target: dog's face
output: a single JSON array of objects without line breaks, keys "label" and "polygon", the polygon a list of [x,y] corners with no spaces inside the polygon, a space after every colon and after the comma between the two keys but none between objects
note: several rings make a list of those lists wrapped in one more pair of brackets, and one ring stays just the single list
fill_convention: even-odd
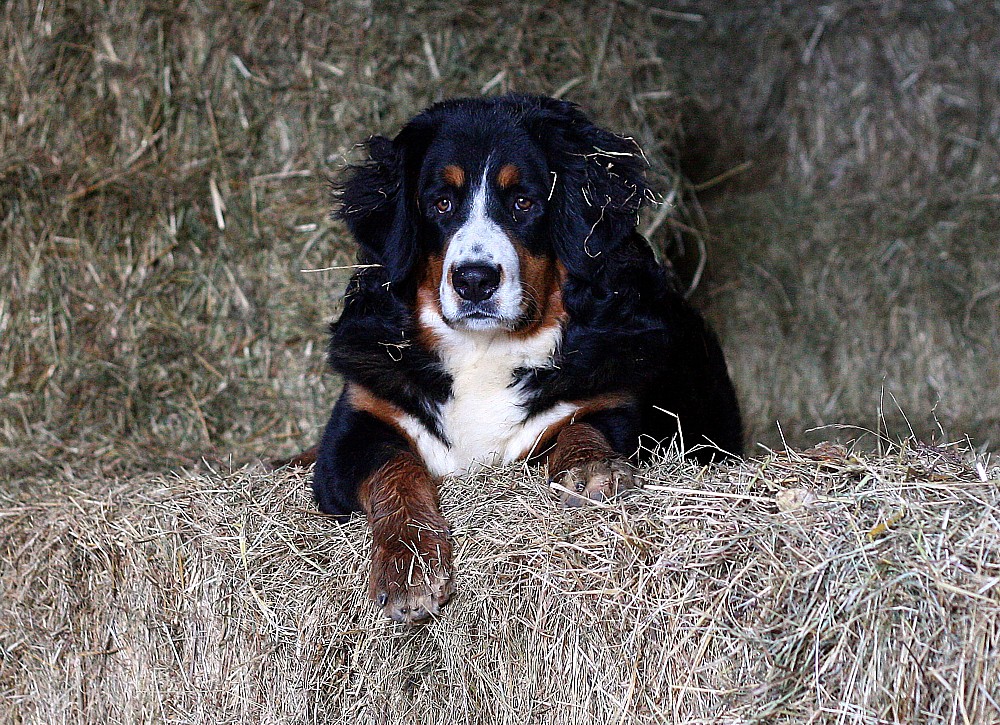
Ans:
[{"label": "dog's face", "polygon": [[383,267],[385,282],[402,296],[426,304],[428,296],[446,326],[463,331],[528,331],[546,318],[565,278],[597,285],[606,260],[635,228],[638,210],[649,195],[643,177],[645,162],[634,143],[596,127],[573,104],[542,97],[516,95],[443,102],[412,119],[393,140],[374,136],[369,142],[370,161],[353,169],[339,189],[341,205],[337,215],[346,221],[361,247],[360,261]]},{"label": "dog's face", "polygon": [[538,321],[545,308],[555,275],[556,256],[546,234],[548,197],[553,183],[544,153],[522,128],[506,123],[483,124],[469,128],[445,122],[424,154],[419,176],[418,201],[429,249],[427,276],[436,293],[440,314],[450,327],[468,330],[521,329]]}]

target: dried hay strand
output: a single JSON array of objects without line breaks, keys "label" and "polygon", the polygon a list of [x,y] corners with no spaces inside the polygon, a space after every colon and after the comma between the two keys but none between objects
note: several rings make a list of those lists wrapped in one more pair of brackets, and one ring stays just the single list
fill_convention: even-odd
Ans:
[{"label": "dried hay strand", "polygon": [[0,690],[11,722],[344,722],[415,723],[889,722],[974,723],[1000,722],[1000,469],[960,449],[905,442],[878,455],[829,444],[805,451],[772,453],[724,468],[702,468],[667,454],[642,471],[645,488],[614,504],[567,511],[558,507],[536,471],[517,466],[444,483],[442,499],[457,541],[458,594],[438,621],[412,631],[383,620],[363,596],[369,535],[360,519],[340,526],[313,511],[303,475],[248,468],[67,488],[57,500],[23,495],[0,510],[0,550],[3,556]]}]

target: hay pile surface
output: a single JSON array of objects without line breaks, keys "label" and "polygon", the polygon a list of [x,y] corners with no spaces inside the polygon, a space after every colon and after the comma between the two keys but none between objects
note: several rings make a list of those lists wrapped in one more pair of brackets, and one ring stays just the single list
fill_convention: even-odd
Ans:
[{"label": "hay pile surface", "polygon": [[312,509],[305,475],[270,475],[254,469],[150,478],[140,490],[133,482],[67,486],[59,496],[10,499],[0,514],[0,622],[0,689],[8,722],[255,723],[322,722],[432,723],[881,722],[986,723],[1000,720],[1000,470],[957,449],[908,444],[876,456],[829,445],[799,453],[770,454],[732,467],[705,469],[668,457],[643,470],[645,488],[613,505],[563,511],[546,490],[538,471],[515,467],[445,483],[442,502],[457,541],[458,593],[438,622],[410,630],[382,619],[364,596],[369,540],[362,520],[340,526]]},{"label": "hay pile surface", "polygon": [[[0,7],[0,682],[0,720],[16,722],[646,722],[998,722],[998,471],[956,450],[909,445],[881,454],[827,448],[808,455],[769,455],[732,468],[703,471],[670,458],[652,467],[645,490],[615,506],[567,512],[555,507],[536,472],[512,468],[446,486],[443,501],[458,538],[459,593],[440,621],[415,632],[384,622],[363,597],[368,540],[361,521],[339,528],[313,511],[304,478],[240,468],[231,472],[138,475],[220,458],[289,453],[313,442],[340,383],[323,375],[324,326],[336,312],[347,271],[301,272],[350,264],[355,251],[343,228],[326,219],[325,182],[371,133],[393,133],[405,119],[441,97],[519,91],[557,94],[580,103],[601,125],[634,135],[647,152],[656,189],[679,206],[674,217],[653,208],[641,226],[680,269],[709,263],[696,297],[720,331],[747,416],[750,438],[778,445],[777,419],[792,444],[839,434],[840,424],[885,425],[895,434],[944,435],[995,448],[1000,429],[1000,259],[997,248],[1000,10],[986,3],[766,2],[613,3],[409,2],[398,12],[365,2],[9,0]],[[676,157],[703,170],[702,199],[729,179],[755,191],[713,200],[709,236]]]},{"label": "hay pile surface", "polygon": [[[720,331],[753,439],[777,446],[776,420],[793,446],[814,442],[807,431],[835,423],[874,427],[880,415],[896,435],[967,437],[988,448],[1000,440],[1000,257],[996,256],[996,210],[1000,192],[1000,10],[988,3],[687,2],[682,13],[662,2],[448,2],[415,0],[388,12],[380,2],[11,0],[0,5],[0,488],[32,486],[36,476],[110,476],[195,464],[205,455],[290,454],[313,443],[340,381],[324,375],[325,323],[335,315],[354,253],[345,228],[327,219],[326,177],[337,175],[357,145],[373,133],[392,134],[409,117],[439,98],[512,91],[558,94],[581,105],[605,128],[633,135],[651,160],[651,185],[679,208],[652,209],[643,223],[655,246],[688,272],[705,262],[704,222],[677,172],[677,159],[703,167],[701,197],[729,187],[719,177],[757,190],[711,202],[707,260],[697,299]],[[892,395],[911,422],[893,414]]]}]

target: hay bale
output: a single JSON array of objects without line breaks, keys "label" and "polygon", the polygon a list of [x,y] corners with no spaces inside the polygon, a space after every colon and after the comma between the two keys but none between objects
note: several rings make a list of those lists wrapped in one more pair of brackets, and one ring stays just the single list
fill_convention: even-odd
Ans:
[{"label": "hay bale", "polygon": [[[607,128],[636,135],[652,165],[651,181],[666,195],[680,184],[669,158],[677,115],[666,103],[673,80],[653,48],[656,28],[663,23],[640,6],[591,8],[586,2],[536,5],[512,1],[461,3],[420,0],[392,13],[368,3],[314,4],[217,0],[177,3],[10,0],[0,10],[0,275],[0,459],[0,487],[21,486],[38,472],[119,475],[196,465],[203,455],[252,450],[288,453],[313,442],[340,384],[322,373],[326,322],[335,315],[350,271],[338,268],[353,263],[357,248],[342,225],[330,221],[326,179],[337,176],[358,145],[373,133],[394,134],[407,119],[441,97],[521,91],[563,95],[584,105]],[[655,239],[666,245],[673,226],[663,222]]]},{"label": "hay bale", "polygon": [[[314,443],[340,382],[323,374],[324,323],[336,314],[347,271],[307,272],[351,264],[356,249],[342,226],[329,221],[324,178],[337,175],[355,145],[373,133],[393,133],[413,114],[440,97],[521,91],[559,94],[583,105],[602,126],[635,135],[650,159],[652,187],[684,208],[652,210],[641,226],[681,269],[705,270],[698,298],[721,334],[753,441],[808,445],[812,428],[845,423],[874,427],[880,415],[897,436],[912,430],[893,410],[893,395],[919,438],[968,436],[988,448],[1000,442],[1000,398],[981,395],[1000,386],[1000,276],[995,259],[1000,140],[1000,10],[983,3],[734,3],[700,0],[679,13],[652,3],[409,2],[395,14],[369,3],[343,2],[332,7],[288,2],[103,3],[9,0],[0,11],[0,282],[0,487],[21,487],[37,475],[124,475],[194,464],[205,455],[249,450],[286,455]],[[681,226],[706,227],[675,168],[678,154],[688,167],[703,165],[704,194],[728,188],[720,177],[763,190],[712,205],[708,239],[683,237]],[[702,107],[704,134],[687,110]]]},{"label": "hay bale", "polygon": [[67,488],[57,500],[23,495],[1,509],[0,685],[11,722],[159,722],[604,723],[795,721],[880,722],[996,722],[1000,717],[1000,505],[999,470],[957,449],[906,444],[877,456],[830,445],[804,452],[771,454],[726,468],[702,469],[671,456],[644,470],[645,489],[614,505],[564,511],[553,502],[536,470],[514,467],[445,483],[442,506],[455,527],[459,592],[440,620],[413,631],[383,620],[363,596],[369,540],[362,521],[340,526],[313,511],[304,476],[248,468]]},{"label": "hay bale", "polygon": [[730,180],[757,192],[720,198],[707,202],[713,237],[704,301],[722,338],[746,415],[750,438],[776,447],[788,439],[801,446],[834,436],[835,424],[887,425],[894,435],[952,439],[967,435],[992,450],[1000,439],[1000,397],[981,395],[1000,386],[1000,267],[997,263],[995,222],[1000,189],[1000,6],[974,2],[793,2],[741,3],[701,0],[689,6],[701,15],[701,22],[665,23],[657,46],[677,81],[677,95],[693,97],[700,112],[684,120],[690,147],[687,161],[702,178],[725,178],[726,170],[744,170]]}]

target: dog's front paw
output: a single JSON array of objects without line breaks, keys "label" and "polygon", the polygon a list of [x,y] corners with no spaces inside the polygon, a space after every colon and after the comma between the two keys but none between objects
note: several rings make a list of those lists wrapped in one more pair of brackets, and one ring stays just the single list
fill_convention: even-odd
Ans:
[{"label": "dog's front paw", "polygon": [[412,625],[425,622],[438,614],[454,590],[451,546],[445,529],[418,528],[409,535],[374,544],[370,584],[370,596],[387,616],[395,621]]},{"label": "dog's front paw", "polygon": [[559,485],[558,491],[560,499],[565,507],[580,507],[591,501],[603,502],[613,497],[622,491],[635,487],[635,477],[631,466],[622,459],[612,459],[608,461],[595,461],[571,468],[557,475],[553,481]]}]

